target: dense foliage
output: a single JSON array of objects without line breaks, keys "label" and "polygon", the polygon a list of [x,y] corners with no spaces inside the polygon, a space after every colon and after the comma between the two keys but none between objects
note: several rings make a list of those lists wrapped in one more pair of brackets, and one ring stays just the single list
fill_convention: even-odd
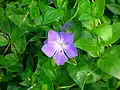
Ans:
[{"label": "dense foliage", "polygon": [[[119,90],[120,84],[120,23],[120,0],[0,0],[0,90]],[[71,58],[64,63],[64,65],[59,65],[59,63],[56,63],[53,57],[48,57],[41,49],[48,38],[48,33],[51,29],[57,32],[72,33],[74,37],[74,45],[78,53],[77,57]]]}]

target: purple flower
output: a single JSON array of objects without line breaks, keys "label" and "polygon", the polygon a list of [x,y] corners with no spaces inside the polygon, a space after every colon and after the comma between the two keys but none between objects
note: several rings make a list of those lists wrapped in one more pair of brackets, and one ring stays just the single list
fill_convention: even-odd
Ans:
[{"label": "purple flower", "polygon": [[69,22],[68,22],[63,26],[60,25],[60,30],[63,31],[67,30],[71,24],[73,22],[71,21]]},{"label": "purple flower", "polygon": [[74,39],[73,41],[74,38],[72,33],[67,33],[61,32],[59,33],[55,31],[51,30],[48,32],[48,38],[47,43],[46,41],[43,47],[42,46],[42,50],[48,57],[52,57],[52,55],[54,59],[58,66],[59,65],[63,65],[68,59],[68,57],[71,58],[76,57],[78,54],[76,48],[75,48],[73,43]]}]

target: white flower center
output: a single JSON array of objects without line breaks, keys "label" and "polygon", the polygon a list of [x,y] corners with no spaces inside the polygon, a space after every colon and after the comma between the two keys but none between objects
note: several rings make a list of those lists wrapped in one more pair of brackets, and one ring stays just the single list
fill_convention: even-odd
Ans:
[{"label": "white flower center", "polygon": [[65,48],[65,44],[61,42],[56,42],[55,45],[56,50],[59,51],[63,50]]}]

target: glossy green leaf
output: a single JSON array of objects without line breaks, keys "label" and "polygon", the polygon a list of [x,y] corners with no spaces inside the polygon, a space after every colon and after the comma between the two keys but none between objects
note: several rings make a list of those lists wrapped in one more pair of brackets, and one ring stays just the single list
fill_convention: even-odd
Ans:
[{"label": "glossy green leaf", "polygon": [[[53,83],[50,78],[48,77],[48,73],[45,73],[46,71],[44,71],[45,69],[40,70],[40,69],[42,67],[41,64],[44,65],[42,64],[44,62],[44,60],[46,60],[46,58],[43,57],[42,58],[38,58],[38,64],[37,64],[37,67],[35,73],[34,73],[36,75],[37,83],[36,83],[36,87],[39,87],[41,90],[48,90],[49,88],[50,90],[54,90],[54,88],[53,88]],[[52,74],[50,73],[51,76],[53,73]],[[43,59],[43,60],[42,59]],[[41,61],[42,60],[42,61]]]},{"label": "glossy green leaf", "polygon": [[101,54],[104,48],[100,47],[97,40],[94,38],[92,36],[88,31],[84,31],[82,34],[82,35],[79,39],[75,41],[75,45],[76,47],[86,51],[87,53],[94,57],[98,57],[100,54],[100,52]]},{"label": "glossy green leaf", "polygon": [[120,23],[120,22],[115,22],[117,23],[113,23],[112,26],[112,33],[113,33],[112,37],[110,41],[111,44],[117,41],[120,37],[119,32],[120,34],[120,27],[119,29]]},{"label": "glossy green leaf", "polygon": [[81,22],[77,21],[74,21],[74,23],[73,21],[67,31],[72,33],[74,36],[75,40],[79,39],[82,32],[82,26]]},{"label": "glossy green leaf", "polygon": [[[19,53],[23,53],[25,51],[26,45],[26,39],[24,35],[25,31],[22,29],[20,29],[16,27],[14,27],[11,33],[11,41],[13,42],[11,42],[13,46],[12,47],[12,51],[15,52],[17,51]],[[19,33],[18,34],[18,32],[19,32]]]},{"label": "glossy green leaf", "polygon": [[[75,82],[79,85],[82,90],[84,89],[84,85],[86,81],[87,76],[87,72],[85,71],[79,71],[79,69],[75,66],[70,66],[68,71],[69,71],[70,76],[72,77]],[[86,67],[85,66],[85,68],[86,68]]]},{"label": "glossy green leaf", "polygon": [[0,63],[1,65],[5,67],[9,67],[15,65],[19,60],[18,56],[16,54],[12,53],[8,54],[6,56],[2,57],[1,56]]},{"label": "glossy green leaf", "polygon": [[75,46],[81,49],[88,51],[95,51],[99,50],[100,47],[97,45],[97,41],[93,38],[80,38],[79,40],[75,41]]},{"label": "glossy green leaf", "polygon": [[1,69],[0,72],[0,80],[1,82],[4,77],[5,76],[3,71]]},{"label": "glossy green leaf", "polygon": [[0,33],[0,46],[6,46],[8,44],[8,40],[5,38],[4,37],[3,33]]},{"label": "glossy green leaf", "polygon": [[58,13],[61,13],[54,9],[50,9],[52,10],[47,10],[44,15],[44,24],[48,24],[55,21],[55,20],[59,19],[61,15]]},{"label": "glossy green leaf", "polygon": [[4,11],[3,10],[5,9],[1,8],[0,9],[0,18],[3,18],[4,16]]},{"label": "glossy green leaf", "polygon": [[40,78],[41,89],[42,89],[45,90],[43,89],[49,90],[47,89],[54,90],[53,87],[52,81],[50,81],[50,80],[44,72],[41,72],[40,74],[41,80]]},{"label": "glossy green leaf", "polygon": [[102,38],[103,41],[107,41],[111,39],[112,37],[112,29],[110,25],[105,24],[101,24],[101,25],[97,27],[97,28],[92,31],[101,38]]},{"label": "glossy green leaf", "polygon": [[28,20],[27,17],[29,13],[27,11],[24,15],[12,14],[13,15],[9,16],[10,20],[14,22],[16,25],[21,26],[23,24],[28,24]]},{"label": "glossy green leaf", "polygon": [[22,54],[25,50],[26,46],[26,41],[25,36],[21,36],[23,37],[17,39],[17,40],[13,42],[14,47],[17,51],[17,52]]},{"label": "glossy green leaf", "polygon": [[90,19],[92,18],[92,14],[91,10],[92,10],[90,3],[88,0],[79,0],[78,4],[79,8],[79,14],[80,12],[79,20],[83,20]]},{"label": "glossy green leaf", "polygon": [[109,10],[114,13],[120,15],[120,5],[118,4],[108,4],[106,5]]},{"label": "glossy green leaf", "polygon": [[81,37],[77,40],[75,42],[75,46],[78,48],[82,49],[86,51],[98,51],[100,48],[98,44],[97,45],[97,40],[93,38],[91,34],[87,31],[86,31],[84,32],[83,32]]},{"label": "glossy green leaf", "polygon": [[95,17],[101,17],[103,15],[105,7],[105,0],[95,0],[94,4],[93,2],[92,11],[92,15]]},{"label": "glossy green leaf", "polygon": [[30,10],[30,15],[32,19],[38,18],[40,16],[40,12],[38,6],[37,7],[37,2],[33,1],[32,0],[32,4],[31,2],[29,9],[30,8],[29,12]]},{"label": "glossy green leaf", "polygon": [[10,21],[8,18],[1,18],[0,23],[0,31],[1,31],[8,34],[11,32]]},{"label": "glossy green leaf", "polygon": [[119,79],[120,79],[120,70],[119,72],[120,64],[120,46],[118,45],[114,46],[113,46],[107,49],[106,50],[103,54],[101,58],[98,60],[97,65],[100,69],[106,73]]},{"label": "glossy green leaf", "polygon": [[72,19],[75,18],[78,11],[78,7],[73,8],[68,10],[69,11],[63,12],[64,16],[64,20],[68,22]]},{"label": "glossy green leaf", "polygon": [[85,27],[90,30],[91,30],[98,26],[98,19],[91,19],[89,20],[82,20],[82,24],[84,28]]},{"label": "glossy green leaf", "polygon": [[64,0],[57,0],[57,5],[60,9],[62,7]]},{"label": "glossy green leaf", "polygon": [[29,5],[32,1],[33,0],[22,0],[22,2]]},{"label": "glossy green leaf", "polygon": [[49,7],[49,1],[47,0],[39,0],[38,5],[42,13],[45,13],[49,8],[53,8],[51,7]]},{"label": "glossy green leaf", "polygon": [[84,90],[84,85],[87,83],[92,83],[97,81],[101,78],[100,75],[102,75],[98,69],[96,68],[95,64],[94,64],[90,62],[89,63],[89,58],[87,56],[83,56],[81,59],[80,63],[79,63],[76,65],[69,65],[68,70],[69,74],[76,83],[80,86],[81,90]]},{"label": "glossy green leaf", "polygon": [[20,72],[22,70],[22,66],[19,62],[14,65],[7,68],[8,71],[13,72]]}]

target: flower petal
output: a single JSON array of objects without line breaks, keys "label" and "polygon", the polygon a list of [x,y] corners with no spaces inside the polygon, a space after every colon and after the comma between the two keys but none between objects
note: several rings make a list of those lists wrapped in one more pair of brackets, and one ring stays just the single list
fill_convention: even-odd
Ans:
[{"label": "flower petal", "polygon": [[60,24],[60,29],[63,33],[64,31],[64,30],[62,26]]},{"label": "flower petal", "polygon": [[72,23],[72,21],[69,21],[71,22],[67,22],[64,26],[64,29],[67,30]]},{"label": "flower petal", "polygon": [[48,41],[46,40],[45,39],[44,44],[48,44]]},{"label": "flower petal", "polygon": [[65,52],[69,58],[72,58],[77,56],[78,54],[77,50],[74,46],[73,44],[69,44],[71,45],[67,45],[64,49]]},{"label": "flower petal", "polygon": [[56,62],[57,65],[63,65],[68,59],[64,53],[63,51],[57,51],[53,57]]},{"label": "flower petal", "polygon": [[51,30],[48,32],[48,43],[51,42],[53,42],[60,41],[60,37],[58,33],[58,32]]},{"label": "flower petal", "polygon": [[60,32],[61,39],[63,43],[68,44],[72,44],[74,40],[73,34],[72,33],[68,33]]},{"label": "flower petal", "polygon": [[48,43],[50,44],[46,44],[42,47],[42,51],[49,57],[52,57],[56,51],[56,50],[53,43]]}]

